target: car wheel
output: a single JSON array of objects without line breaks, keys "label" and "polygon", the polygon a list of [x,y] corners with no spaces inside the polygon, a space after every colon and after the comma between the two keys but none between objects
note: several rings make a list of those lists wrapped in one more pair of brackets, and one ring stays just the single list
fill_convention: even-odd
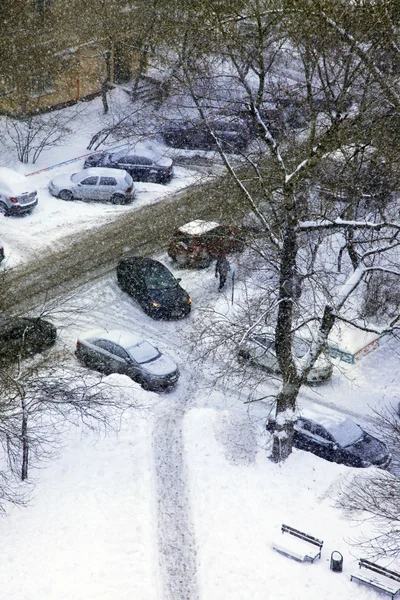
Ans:
[{"label": "car wheel", "polygon": [[8,213],[8,211],[6,205],[4,203],[0,203],[0,214],[3,214],[5,217]]},{"label": "car wheel", "polygon": [[150,386],[148,381],[144,379],[141,379],[140,382],[141,387],[146,391],[148,391],[150,390]]},{"label": "car wheel", "polygon": [[123,195],[119,194],[114,194],[111,198],[111,203],[115,205],[120,205],[127,204],[127,200],[126,199]]},{"label": "car wheel", "polygon": [[72,192],[68,190],[61,190],[58,197],[63,200],[66,201],[72,201],[74,198]]}]

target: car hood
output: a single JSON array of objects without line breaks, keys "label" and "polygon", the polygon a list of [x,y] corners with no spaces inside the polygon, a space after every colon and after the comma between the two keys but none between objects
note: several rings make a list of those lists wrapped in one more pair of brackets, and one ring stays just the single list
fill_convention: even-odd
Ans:
[{"label": "car hood", "polygon": [[384,458],[389,456],[388,450],[384,443],[369,434],[365,433],[362,439],[357,442],[356,443],[346,447],[346,450],[358,457],[373,464],[382,462]]},{"label": "car hood", "polygon": [[148,373],[154,376],[163,376],[170,375],[176,372],[177,366],[172,359],[164,355],[160,355],[159,357],[152,361],[141,365],[143,370]]},{"label": "car hood", "polygon": [[178,285],[176,287],[159,290],[150,290],[149,295],[151,299],[159,303],[163,306],[169,306],[173,307],[178,303],[182,304],[186,304],[189,300],[189,296],[185,290]]},{"label": "car hood", "polygon": [[70,178],[71,176],[67,174],[60,174],[51,180],[51,184],[57,187],[70,186],[71,186],[73,182],[72,182]]}]

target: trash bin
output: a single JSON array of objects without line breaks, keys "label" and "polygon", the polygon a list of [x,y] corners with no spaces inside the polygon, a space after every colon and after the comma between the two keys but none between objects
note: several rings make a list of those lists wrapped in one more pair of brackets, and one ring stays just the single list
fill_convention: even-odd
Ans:
[{"label": "trash bin", "polygon": [[334,572],[342,572],[343,564],[343,557],[341,553],[337,551],[333,551],[331,555],[330,565],[330,569]]}]

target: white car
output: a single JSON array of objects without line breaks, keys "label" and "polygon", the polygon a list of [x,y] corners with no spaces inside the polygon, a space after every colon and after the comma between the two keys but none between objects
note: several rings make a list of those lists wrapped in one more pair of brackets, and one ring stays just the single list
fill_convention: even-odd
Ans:
[{"label": "white car", "polygon": [[30,177],[27,177],[11,169],[4,167],[0,167],[0,213],[6,216],[11,215],[20,215],[26,213],[30,213],[38,203],[37,191]]},{"label": "white car", "polygon": [[75,354],[82,363],[90,368],[106,373],[118,373],[125,374],[142,385],[143,389],[154,390],[165,390],[175,386],[179,377],[179,369],[173,360],[160,352],[157,348],[139,334],[134,332],[115,330],[109,331],[96,331],[78,336]]},{"label": "white car", "polygon": [[[239,359],[248,361],[271,372],[280,373],[278,361],[275,350],[275,341],[273,336],[269,334],[262,334],[258,335],[254,335],[247,339],[239,350],[238,355]],[[332,365],[325,355],[320,355],[307,376],[308,383],[318,383],[326,380],[331,377],[333,368]],[[294,335],[292,349],[296,367],[299,373],[305,367],[310,351],[310,344],[307,340]]]},{"label": "white car", "polygon": [[114,204],[128,204],[135,198],[135,191],[132,177],[124,170],[97,167],[86,169],[71,175],[65,174],[60,175],[51,180],[49,184],[49,190],[52,195],[67,201],[76,200],[95,200],[110,201]]}]

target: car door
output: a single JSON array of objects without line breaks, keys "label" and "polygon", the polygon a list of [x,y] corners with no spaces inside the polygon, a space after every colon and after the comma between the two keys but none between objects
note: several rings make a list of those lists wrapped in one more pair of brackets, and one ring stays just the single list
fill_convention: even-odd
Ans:
[{"label": "car door", "polygon": [[98,199],[106,201],[110,200],[113,195],[117,192],[121,192],[118,185],[117,179],[114,177],[106,176],[102,176],[99,181],[98,190],[99,191],[98,195]]},{"label": "car door", "polygon": [[301,418],[296,421],[295,426],[295,444],[298,448],[309,451],[325,459],[333,461],[333,447],[334,445],[331,437],[324,427],[308,419]]},{"label": "car door", "polygon": [[108,340],[96,340],[93,344],[96,348],[97,368],[106,374],[124,372],[124,366],[126,368],[125,362],[116,352],[116,344]]},{"label": "car door", "polygon": [[98,184],[99,176],[90,176],[85,178],[79,182],[76,189],[78,197],[81,199],[97,199],[98,191]]}]

